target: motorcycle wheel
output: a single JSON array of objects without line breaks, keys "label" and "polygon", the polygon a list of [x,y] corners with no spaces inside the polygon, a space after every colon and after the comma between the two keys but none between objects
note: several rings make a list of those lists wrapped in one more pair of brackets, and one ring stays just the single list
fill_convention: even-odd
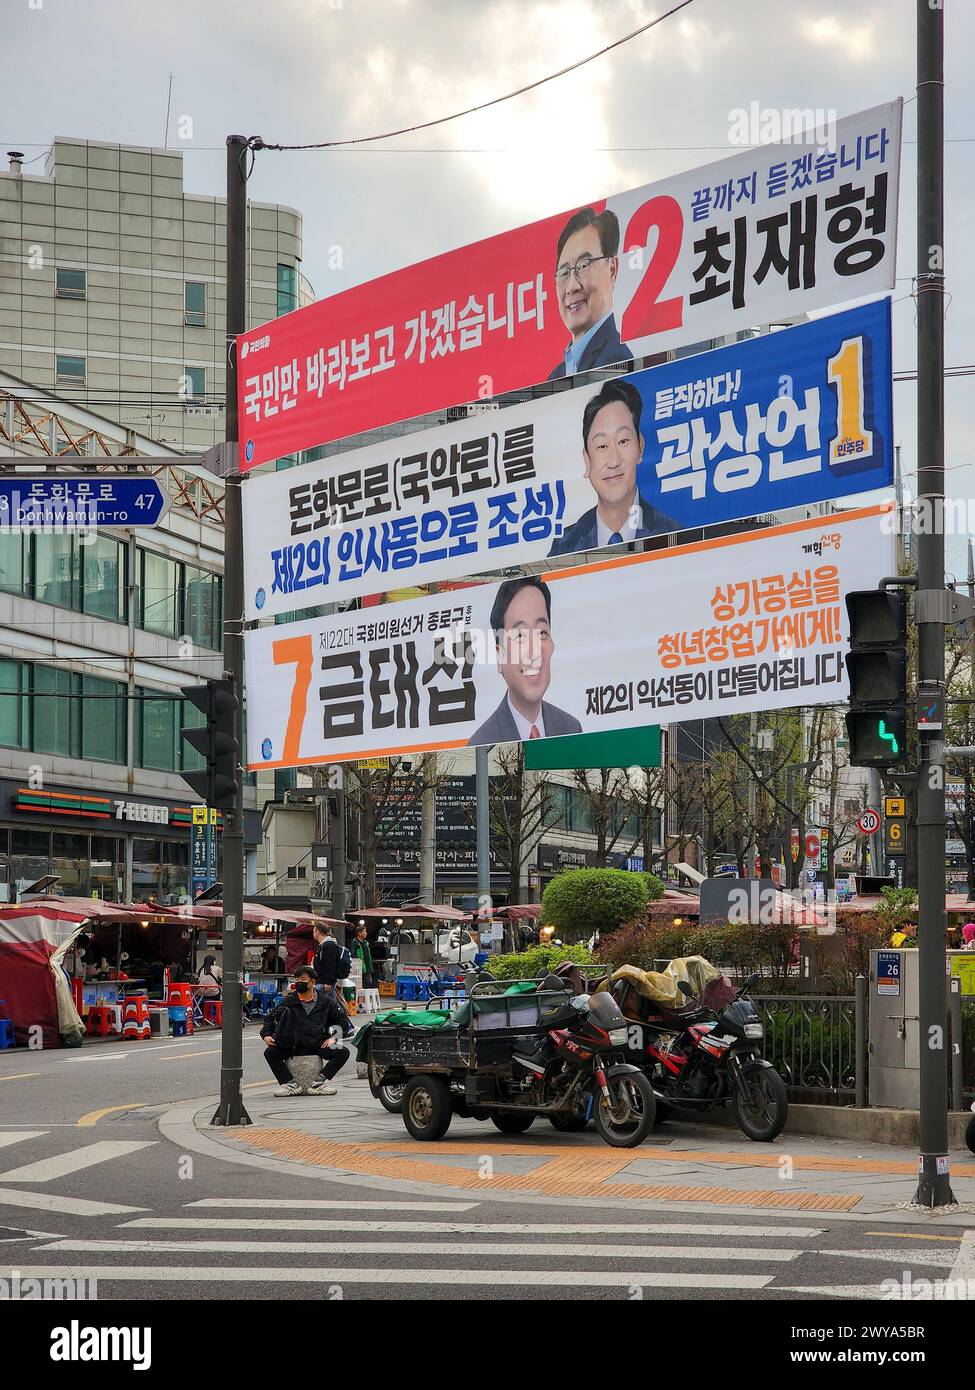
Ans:
[{"label": "motorcycle wheel", "polygon": [[415,1076],[405,1085],[402,1103],[402,1117],[406,1128],[414,1139],[431,1141],[440,1139],[448,1131],[452,1116],[451,1098],[447,1083],[438,1076]]},{"label": "motorcycle wheel", "polygon": [[388,1112],[396,1114],[402,1113],[402,1102],[406,1082],[395,1085],[384,1083],[377,1086],[370,1082],[370,1089],[374,1098],[378,1099],[383,1106]]},{"label": "motorcycle wheel", "polygon": [[781,1076],[769,1065],[739,1074],[733,1086],[732,1107],[736,1122],[746,1136],[756,1142],[769,1142],[777,1137],[785,1125],[788,1113],[787,1088]]},{"label": "motorcycle wheel", "polygon": [[573,1133],[585,1131],[589,1123],[585,1116],[568,1114],[552,1114],[548,1118],[551,1125],[560,1133]]},{"label": "motorcycle wheel", "polygon": [[966,1126],[965,1139],[966,1143],[970,1150],[975,1154],[975,1115]]},{"label": "motorcycle wheel", "polygon": [[611,1111],[603,1095],[597,1091],[595,1095],[594,1116],[597,1131],[604,1142],[615,1147],[634,1147],[645,1141],[653,1127],[655,1114],[655,1099],[650,1081],[641,1072],[621,1072],[607,1080],[613,1107]]},{"label": "motorcycle wheel", "polygon": [[502,1113],[492,1114],[490,1118],[497,1129],[504,1134],[518,1134],[526,1132],[531,1126],[536,1118],[535,1114]]}]

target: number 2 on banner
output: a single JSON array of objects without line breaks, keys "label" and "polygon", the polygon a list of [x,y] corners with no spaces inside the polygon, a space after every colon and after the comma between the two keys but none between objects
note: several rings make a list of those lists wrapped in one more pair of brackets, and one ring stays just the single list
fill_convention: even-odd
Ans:
[{"label": "number 2 on banner", "polygon": [[307,696],[311,681],[313,658],[312,638],[309,633],[301,636],[278,640],[272,643],[273,661],[275,665],[296,664],[295,677],[282,753],[283,766],[298,762],[302,731],[307,708]]},{"label": "number 2 on banner", "polygon": [[828,361],[828,379],[837,389],[837,433],[830,446],[830,466],[845,462],[852,456],[867,458],[873,453],[873,433],[865,428],[864,413],[863,365],[863,335],[844,340],[839,350]]},{"label": "number 2 on banner", "polygon": [[657,301],[675,265],[681,248],[683,228],[683,216],[679,203],[671,197],[661,195],[651,199],[638,208],[628,222],[624,239],[623,251],[628,252],[646,245],[649,231],[653,227],[658,228],[658,240],[648,267],[622,317],[621,336],[624,340],[636,339],[683,326],[683,298],[679,296],[663,301]]}]

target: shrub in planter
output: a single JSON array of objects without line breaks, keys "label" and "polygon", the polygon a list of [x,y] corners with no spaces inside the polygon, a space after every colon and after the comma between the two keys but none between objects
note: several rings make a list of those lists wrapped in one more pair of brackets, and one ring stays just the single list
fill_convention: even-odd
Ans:
[{"label": "shrub in planter", "polygon": [[649,898],[649,891],[643,875],[615,869],[581,869],[566,871],[556,876],[545,889],[542,898],[542,920],[554,925],[560,936],[571,939],[586,939],[595,932],[603,933],[612,932],[624,924],[638,918],[645,912]]},{"label": "shrub in planter", "polygon": [[662,880],[655,874],[648,872],[644,872],[641,876],[647,885],[649,897],[649,901],[656,901],[663,897],[665,890],[665,886]]},{"label": "shrub in planter", "polygon": [[491,955],[484,968],[496,979],[527,979],[536,977],[543,971],[549,971],[563,961],[569,960],[576,964],[588,964],[592,962],[591,953],[584,944],[566,945],[540,945],[523,952]]}]

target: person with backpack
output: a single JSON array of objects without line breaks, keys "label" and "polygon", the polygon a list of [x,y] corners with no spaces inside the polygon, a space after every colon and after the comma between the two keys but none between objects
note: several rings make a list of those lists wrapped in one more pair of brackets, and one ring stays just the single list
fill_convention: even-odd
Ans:
[{"label": "person with backpack", "polygon": [[312,928],[316,946],[313,963],[316,973],[318,983],[328,989],[334,989],[337,981],[347,979],[351,969],[351,955],[347,947],[340,945],[328,929],[316,923]]}]

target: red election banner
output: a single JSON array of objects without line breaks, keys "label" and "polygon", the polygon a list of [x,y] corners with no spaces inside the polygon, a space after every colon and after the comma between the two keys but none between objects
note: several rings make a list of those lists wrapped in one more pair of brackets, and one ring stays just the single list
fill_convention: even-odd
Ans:
[{"label": "red election banner", "polygon": [[898,101],[840,120],[820,145],[815,134],[739,153],[712,165],[588,204],[430,259],[329,297],[251,330],[238,339],[241,469],[434,410],[487,398],[549,379],[647,356],[887,290],[894,284],[901,106]]}]

